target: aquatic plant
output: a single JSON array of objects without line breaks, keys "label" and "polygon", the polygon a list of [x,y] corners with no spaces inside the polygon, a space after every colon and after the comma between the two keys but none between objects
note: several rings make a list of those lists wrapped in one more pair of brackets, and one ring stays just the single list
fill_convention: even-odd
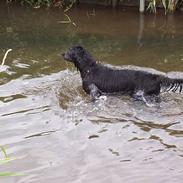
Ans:
[{"label": "aquatic plant", "polygon": [[[1,158],[0,161],[0,165],[5,164],[11,161],[16,160],[16,158],[14,158],[8,157],[8,156],[4,147],[2,146],[0,146],[0,152],[2,152],[2,153],[4,157],[5,158]],[[2,177],[7,176],[17,176],[24,175],[22,173],[10,172],[0,172],[0,177],[4,176]]]},{"label": "aquatic plant", "polygon": [[164,10],[165,10],[165,14],[174,12],[177,8],[181,7],[183,3],[183,0],[148,0],[148,4],[149,2],[147,9],[148,10],[153,11],[151,12],[156,13],[156,10],[158,6],[163,6]]}]

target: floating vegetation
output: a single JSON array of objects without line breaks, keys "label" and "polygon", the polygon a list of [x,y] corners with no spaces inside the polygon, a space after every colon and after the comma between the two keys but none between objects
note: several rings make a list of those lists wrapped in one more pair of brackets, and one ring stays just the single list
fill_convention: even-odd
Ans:
[{"label": "floating vegetation", "polygon": [[77,24],[76,26],[75,22],[72,21],[70,17],[66,14],[64,14],[67,19],[68,20],[58,21],[58,23],[67,24],[71,24],[75,26],[76,28]]},{"label": "floating vegetation", "polygon": [[0,65],[0,74],[2,72],[6,72],[8,70],[8,66],[3,65],[5,64],[5,62],[6,58],[9,52],[13,50],[12,49],[8,49],[5,54],[3,58],[2,63]]},{"label": "floating vegetation", "polygon": [[5,54],[2,61],[1,65],[2,67],[5,63],[5,60],[9,52],[13,50],[12,49],[8,49]]},{"label": "floating vegetation", "polygon": [[97,135],[91,135],[87,138],[91,139],[95,138],[99,138],[99,136]]},{"label": "floating vegetation", "polygon": [[108,150],[114,155],[119,156],[120,155],[119,152],[112,150],[114,149],[109,148]]},{"label": "floating vegetation", "polygon": [[8,172],[0,172],[0,177],[5,177],[18,176],[22,176],[23,174],[22,173],[18,173]]},{"label": "floating vegetation", "polygon": [[[2,152],[2,153],[4,157],[5,158],[1,158],[0,161],[0,165],[8,163],[11,161],[16,160],[16,158],[12,157],[8,157],[8,156],[4,147],[0,146],[0,152]],[[0,177],[4,176],[3,177],[15,176],[19,176],[23,175],[23,173],[11,172],[0,172]]]}]

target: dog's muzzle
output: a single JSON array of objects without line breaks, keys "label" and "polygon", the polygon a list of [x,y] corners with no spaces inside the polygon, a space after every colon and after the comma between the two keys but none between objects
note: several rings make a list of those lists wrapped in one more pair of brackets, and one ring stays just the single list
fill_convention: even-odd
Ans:
[{"label": "dog's muzzle", "polygon": [[68,52],[60,54],[62,55],[64,59],[71,62],[72,60],[69,55],[69,54],[66,53]]}]

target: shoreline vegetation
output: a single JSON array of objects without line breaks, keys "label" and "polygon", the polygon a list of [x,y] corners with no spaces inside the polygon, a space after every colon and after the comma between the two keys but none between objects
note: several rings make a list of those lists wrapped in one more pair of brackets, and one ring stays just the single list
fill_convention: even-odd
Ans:
[{"label": "shoreline vegetation", "polygon": [[[63,9],[64,12],[66,12],[72,8],[73,6],[77,6],[77,5],[86,3],[89,4],[99,4],[105,6],[110,6],[114,8],[118,7],[119,6],[132,6],[137,7],[139,6],[140,0],[6,0],[6,3],[10,5],[11,4],[20,4],[24,6],[28,6],[32,7],[36,9],[43,7],[50,8],[59,8]],[[150,12],[155,13],[157,12],[157,8],[163,8],[165,12],[165,14],[172,13],[173,13],[177,10],[183,10],[183,0],[145,0],[145,5],[146,11]]]}]

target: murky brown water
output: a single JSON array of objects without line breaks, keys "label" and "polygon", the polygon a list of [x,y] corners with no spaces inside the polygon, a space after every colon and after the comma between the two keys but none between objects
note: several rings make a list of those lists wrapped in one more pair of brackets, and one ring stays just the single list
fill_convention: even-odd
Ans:
[{"label": "murky brown water", "polygon": [[1,6],[0,17],[0,59],[8,48],[14,49],[9,53],[4,68],[1,67],[0,78],[0,143],[6,150],[8,155],[17,159],[0,166],[0,172],[14,172],[23,173],[23,176],[7,177],[1,177],[0,182],[7,183],[88,183],[120,183],[124,182],[133,183],[181,183],[183,176],[183,95],[177,94],[163,94],[160,108],[154,107],[150,108],[125,96],[109,96],[106,101],[101,101],[94,104],[90,102],[89,97],[82,91],[80,78],[78,72],[57,55],[76,43],[86,47],[101,63],[115,65],[134,65],[153,68],[162,71],[183,71],[183,27],[182,14],[172,15],[166,17],[159,15],[155,16],[151,15],[140,16],[136,10],[127,11],[123,9],[116,11],[110,9],[91,7],[75,8],[68,14],[77,26],[59,23],[65,18],[60,10],[34,10],[18,7],[10,8]]}]

